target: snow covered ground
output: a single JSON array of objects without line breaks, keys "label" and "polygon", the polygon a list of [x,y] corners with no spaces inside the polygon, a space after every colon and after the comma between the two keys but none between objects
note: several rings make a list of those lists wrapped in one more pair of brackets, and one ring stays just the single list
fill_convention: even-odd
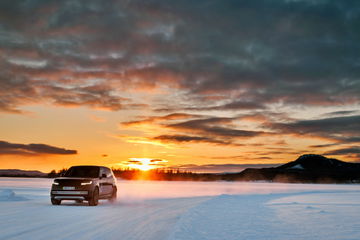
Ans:
[{"label": "snow covered ground", "polygon": [[163,182],[141,181],[118,181],[118,200],[114,205],[102,200],[98,207],[89,207],[85,204],[79,204],[69,201],[59,206],[52,206],[48,198],[52,179],[0,178],[0,239],[76,239],[168,240],[200,240],[204,239],[219,240],[263,239],[272,240],[293,239],[360,240],[360,185],[328,185],[230,182]]}]

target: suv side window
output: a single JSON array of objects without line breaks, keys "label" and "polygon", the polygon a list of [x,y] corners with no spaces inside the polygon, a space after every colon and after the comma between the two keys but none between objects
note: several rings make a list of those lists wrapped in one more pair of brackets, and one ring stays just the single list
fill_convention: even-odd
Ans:
[{"label": "suv side window", "polygon": [[98,176],[102,177],[103,174],[106,174],[103,167],[101,167],[100,170],[100,175]]},{"label": "suv side window", "polygon": [[112,177],[112,175],[110,169],[106,168],[104,168],[104,171],[105,173],[108,178],[111,177]]},{"label": "suv side window", "polygon": [[107,178],[112,177],[112,175],[110,169],[103,167],[102,167],[100,171],[100,176],[102,176],[102,174],[105,174]]}]

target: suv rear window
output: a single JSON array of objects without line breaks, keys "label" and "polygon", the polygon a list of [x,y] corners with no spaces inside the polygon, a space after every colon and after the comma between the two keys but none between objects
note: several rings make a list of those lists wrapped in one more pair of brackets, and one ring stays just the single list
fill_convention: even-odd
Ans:
[{"label": "suv rear window", "polygon": [[99,167],[91,166],[79,166],[77,167],[71,167],[64,175],[64,177],[84,177],[95,178],[99,177]]}]

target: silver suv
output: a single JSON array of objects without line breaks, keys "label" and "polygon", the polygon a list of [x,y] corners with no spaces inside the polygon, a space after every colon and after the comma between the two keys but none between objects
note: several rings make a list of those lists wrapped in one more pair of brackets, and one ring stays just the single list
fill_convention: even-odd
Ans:
[{"label": "silver suv", "polygon": [[99,199],[107,199],[112,202],[116,201],[117,193],[116,180],[112,171],[110,168],[102,166],[74,166],[69,168],[63,176],[55,179],[52,185],[50,196],[52,205],[60,205],[62,200],[74,200],[78,202],[88,201],[89,206],[97,206]]}]

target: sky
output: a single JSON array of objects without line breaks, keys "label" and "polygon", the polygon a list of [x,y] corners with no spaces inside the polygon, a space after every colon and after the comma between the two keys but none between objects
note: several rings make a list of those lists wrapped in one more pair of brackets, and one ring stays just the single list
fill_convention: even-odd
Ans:
[{"label": "sky", "polygon": [[221,172],[238,171],[246,167],[273,166],[296,159],[299,155],[313,153],[352,162],[360,162],[360,1],[300,0],[183,0],[179,1],[151,0],[61,0],[0,0],[0,169],[36,169],[47,172],[82,164],[97,164],[119,168],[128,166],[143,169],[169,167],[200,172]]}]

